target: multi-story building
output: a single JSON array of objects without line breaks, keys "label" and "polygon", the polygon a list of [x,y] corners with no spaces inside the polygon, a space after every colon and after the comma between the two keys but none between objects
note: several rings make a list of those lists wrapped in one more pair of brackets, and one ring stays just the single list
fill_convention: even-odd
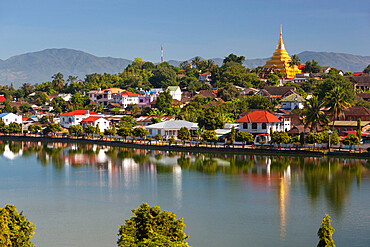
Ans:
[{"label": "multi-story building", "polygon": [[64,128],[68,128],[73,125],[77,125],[80,124],[81,121],[91,116],[97,116],[99,115],[95,112],[94,112],[87,110],[75,110],[75,111],[64,113],[60,115],[59,114],[60,122],[61,126]]}]

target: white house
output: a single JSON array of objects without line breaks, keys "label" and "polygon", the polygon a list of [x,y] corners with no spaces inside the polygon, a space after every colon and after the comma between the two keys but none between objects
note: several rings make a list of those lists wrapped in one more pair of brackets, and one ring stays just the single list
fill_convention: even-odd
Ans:
[{"label": "white house", "polygon": [[294,93],[280,100],[281,108],[287,110],[292,110],[296,108],[297,106],[299,109],[303,109],[304,105],[304,103],[306,100],[298,94]]},{"label": "white house", "polygon": [[49,95],[49,99],[51,100],[56,97],[60,97],[61,98],[65,101],[69,101],[72,97],[72,94],[68,93],[53,93]]},{"label": "white house", "polygon": [[61,127],[68,128],[72,125],[76,125],[80,124],[81,121],[93,115],[97,116],[98,114],[94,112],[87,110],[75,110],[75,111],[64,113],[60,115],[59,115]]},{"label": "white house", "polygon": [[126,90],[122,90],[124,91],[118,92],[120,93],[113,96],[113,101],[114,103],[118,103],[124,107],[125,109],[128,105],[133,104],[139,104],[139,98],[140,94],[133,93]]},{"label": "white house", "polygon": [[183,120],[174,120],[170,121],[162,122],[150,125],[143,127],[145,128],[149,131],[150,135],[148,136],[153,137],[157,134],[158,134],[162,135],[163,139],[167,139],[173,135],[176,139],[177,137],[178,131],[179,131],[181,127],[187,127],[191,132],[197,130],[198,128],[198,124],[196,123],[190,122]]},{"label": "white house", "polygon": [[6,124],[4,125],[8,125],[13,122],[20,124],[22,124],[22,116],[17,115],[13,113],[1,113],[0,115],[0,119]]},{"label": "white house", "polygon": [[180,101],[181,101],[182,96],[182,92],[179,86],[169,86],[167,89],[167,90],[172,97],[172,98],[177,100]]},{"label": "white house", "polygon": [[211,81],[211,72],[204,72],[206,73],[199,74],[199,76],[198,80],[203,81],[207,81],[205,82],[210,81]]},{"label": "white house", "polygon": [[92,126],[96,128],[98,126],[100,130],[100,132],[103,132],[110,127],[110,122],[106,119],[102,117],[98,116],[89,116],[80,122],[80,123],[83,128],[87,128],[87,126]]},{"label": "white house", "polygon": [[273,114],[266,110],[254,110],[236,121],[234,122],[239,123],[239,131],[248,132],[260,136],[258,135],[266,136],[266,144],[270,137],[270,128],[273,131],[289,131],[291,128],[291,120],[287,117],[283,117],[279,118]]}]

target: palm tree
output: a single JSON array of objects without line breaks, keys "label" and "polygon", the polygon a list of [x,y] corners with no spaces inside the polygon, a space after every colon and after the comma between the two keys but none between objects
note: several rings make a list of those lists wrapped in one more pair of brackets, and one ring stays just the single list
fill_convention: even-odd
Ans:
[{"label": "palm tree", "polygon": [[59,72],[58,72],[52,76],[52,84],[54,88],[55,89],[59,90],[63,88],[65,84],[63,77],[63,76],[64,75]]},{"label": "palm tree", "polygon": [[305,128],[309,126],[310,124],[310,128],[311,132],[315,127],[317,130],[318,125],[327,124],[329,123],[329,119],[327,117],[321,109],[324,105],[324,103],[319,101],[318,97],[316,96],[311,97],[313,98],[308,99],[305,103],[304,112],[303,110]]},{"label": "palm tree", "polygon": [[330,108],[329,112],[331,113],[333,117],[332,130],[334,130],[334,125],[337,118],[341,116],[344,116],[344,110],[349,107],[351,107],[351,105],[349,101],[348,102],[348,98],[345,94],[345,92],[341,87],[337,86],[336,86],[329,92],[325,98],[325,105]]},{"label": "palm tree", "polygon": [[294,67],[294,65],[298,66],[302,63],[300,63],[300,58],[295,54],[291,57],[291,61],[289,62],[289,66],[292,67]]}]

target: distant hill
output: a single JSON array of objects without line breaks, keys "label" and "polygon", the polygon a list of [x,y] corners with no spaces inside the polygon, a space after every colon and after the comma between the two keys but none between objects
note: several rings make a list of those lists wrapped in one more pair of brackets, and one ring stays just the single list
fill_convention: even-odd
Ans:
[{"label": "distant hill", "polygon": [[97,73],[115,73],[122,72],[132,61],[126,59],[106,57],[97,57],[81,51],[69,49],[47,49],[43,51],[28,53],[12,57],[4,61],[0,59],[0,80],[1,84],[8,84],[12,82],[16,88],[24,82],[29,82],[33,84],[51,80],[51,76],[57,72],[61,72],[66,78],[70,75],[76,76],[80,79],[84,79],[86,74]]},{"label": "distant hill", "polygon": [[[84,79],[86,74],[97,73],[108,73],[115,74],[123,71],[132,61],[127,59],[106,57],[98,57],[81,51],[69,49],[47,49],[43,51],[28,53],[12,57],[6,60],[0,60],[0,84],[6,84],[13,83],[16,88],[25,82],[29,82],[33,84],[51,80],[51,76],[57,72],[61,72],[66,78],[70,75],[76,76],[80,79]],[[370,56],[361,56],[339,53],[317,52],[307,51],[297,54],[300,58],[302,63],[314,59],[319,62],[319,64],[323,66],[327,65],[345,71],[362,71],[370,62]],[[269,58],[262,58],[260,59],[248,59],[243,63],[249,68],[253,68],[264,65]],[[221,65],[224,58],[213,58],[215,64]],[[170,60],[168,61],[171,65],[178,66],[182,61]]]},{"label": "distant hill", "polygon": [[[346,72],[348,71],[355,72],[361,72],[366,66],[370,64],[370,56],[361,56],[341,53],[327,52],[319,52],[305,51],[298,54],[302,64],[309,60],[310,61],[313,59],[317,61],[322,66],[330,66]],[[248,68],[253,68],[265,65],[266,61],[271,58],[258,58],[256,59],[246,59],[243,64]],[[223,58],[211,58],[217,65],[221,66],[223,62]],[[171,60],[167,61],[172,65],[177,66],[182,62],[180,61]]]}]

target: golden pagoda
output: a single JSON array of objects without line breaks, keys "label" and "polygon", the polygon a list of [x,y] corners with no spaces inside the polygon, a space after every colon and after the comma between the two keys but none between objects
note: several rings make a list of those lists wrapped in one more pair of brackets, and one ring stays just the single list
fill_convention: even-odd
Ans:
[{"label": "golden pagoda", "polygon": [[296,73],[303,73],[298,68],[296,65],[290,66],[291,58],[285,49],[285,46],[282,39],[282,25],[280,28],[280,35],[279,42],[275,51],[273,55],[269,61],[267,61],[263,68],[272,69],[276,72],[279,73],[283,73],[286,79],[287,78],[295,78]]}]

